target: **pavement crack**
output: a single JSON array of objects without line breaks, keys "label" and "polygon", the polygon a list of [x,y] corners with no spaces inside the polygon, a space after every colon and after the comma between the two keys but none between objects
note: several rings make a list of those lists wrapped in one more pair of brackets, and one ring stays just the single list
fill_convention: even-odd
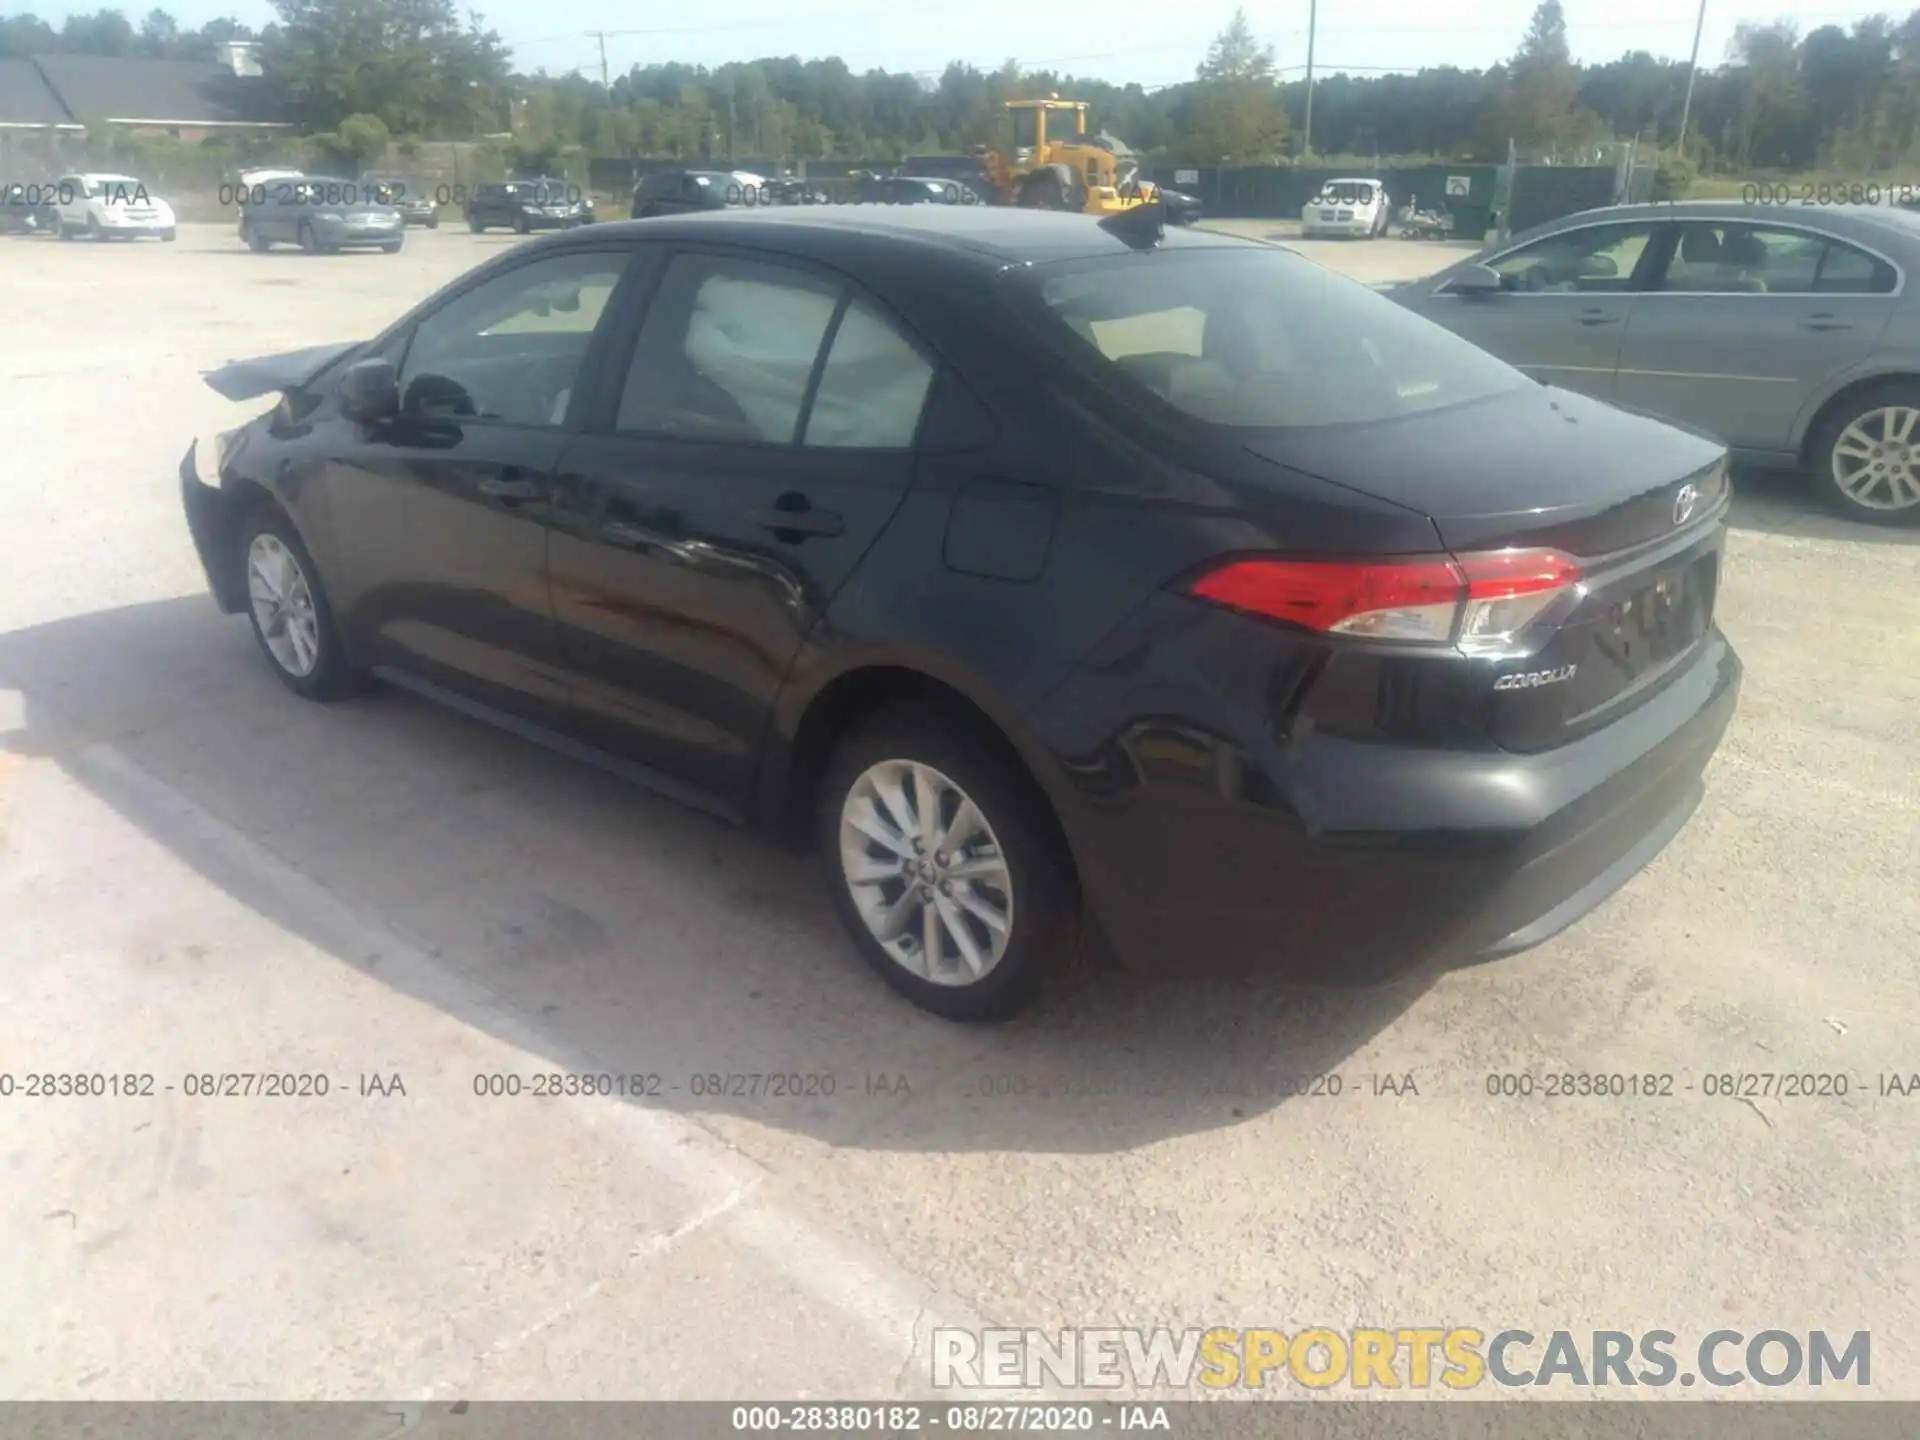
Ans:
[{"label": "pavement crack", "polygon": [[909,1332],[909,1349],[894,1377],[893,1386],[897,1394],[905,1392],[909,1372],[919,1354],[921,1328],[928,1314],[928,1308],[923,1302],[917,1310]]},{"label": "pavement crack", "polygon": [[1741,1095],[1738,1099],[1760,1117],[1770,1130],[1776,1128],[1771,1120],[1752,1098]]}]

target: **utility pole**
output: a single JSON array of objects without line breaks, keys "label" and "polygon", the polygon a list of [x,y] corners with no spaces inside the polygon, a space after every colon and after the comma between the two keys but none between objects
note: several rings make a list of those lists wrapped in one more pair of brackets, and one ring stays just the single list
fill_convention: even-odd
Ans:
[{"label": "utility pole", "polygon": [[1311,144],[1315,44],[1317,23],[1317,0],[1309,0],[1309,28],[1305,82],[1306,94],[1301,157],[1303,161],[1311,160]]},{"label": "utility pole", "polygon": [[1690,110],[1697,70],[1697,62],[1704,22],[1706,0],[1700,0],[1686,89],[1676,148],[1684,160],[1684,147],[1690,115]]},{"label": "utility pole", "polygon": [[603,87],[610,93],[610,84],[606,46],[606,39],[609,32],[602,31],[588,32],[590,38],[594,38],[598,41],[600,60],[600,65]]}]

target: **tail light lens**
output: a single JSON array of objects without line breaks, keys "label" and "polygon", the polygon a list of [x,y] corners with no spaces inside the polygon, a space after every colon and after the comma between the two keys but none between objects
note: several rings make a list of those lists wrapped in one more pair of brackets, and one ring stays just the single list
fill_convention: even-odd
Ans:
[{"label": "tail light lens", "polygon": [[1235,560],[1206,573],[1190,589],[1200,598],[1323,633],[1409,644],[1452,645],[1470,653],[1492,653],[1507,649],[1523,631],[1580,583],[1582,572],[1577,560],[1553,549],[1518,549],[1457,556],[1345,561]]}]

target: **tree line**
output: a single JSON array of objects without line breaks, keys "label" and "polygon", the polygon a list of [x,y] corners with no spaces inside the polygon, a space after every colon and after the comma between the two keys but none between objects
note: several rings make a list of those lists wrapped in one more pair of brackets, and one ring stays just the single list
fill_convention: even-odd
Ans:
[{"label": "tree line", "polygon": [[[841,60],[769,57],[708,67],[667,60],[633,68],[607,86],[592,78],[513,72],[507,45],[477,17],[462,17],[450,0],[274,0],[279,19],[256,34],[230,19],[187,30],[158,8],[136,24],[117,10],[70,16],[58,27],[29,14],[0,19],[0,57],[59,52],[209,60],[226,39],[258,39],[269,86],[291,117],[313,132],[461,140],[511,128],[523,148],[648,158],[861,157],[878,160],[1006,142],[1002,101],[1055,93],[1092,102],[1095,124],[1152,160],[1182,164],[1281,163],[1307,158],[1452,159],[1603,159],[1619,141],[1668,150],[1679,143],[1688,64],[1639,50],[1597,65],[1572,61],[1561,0],[1544,0],[1510,58],[1483,69],[1439,67],[1391,75],[1322,74],[1314,84],[1310,134],[1304,81],[1279,77],[1272,48],[1258,43],[1242,13],[1214,41],[1189,82],[1154,89],[1006,63],[990,70],[956,60],[932,83],[879,69],[857,74]],[[1800,32],[1791,22],[1742,26],[1721,63],[1700,67],[1687,120],[1686,157],[1707,170],[1829,170],[1852,177],[1920,163],[1920,9]]]}]

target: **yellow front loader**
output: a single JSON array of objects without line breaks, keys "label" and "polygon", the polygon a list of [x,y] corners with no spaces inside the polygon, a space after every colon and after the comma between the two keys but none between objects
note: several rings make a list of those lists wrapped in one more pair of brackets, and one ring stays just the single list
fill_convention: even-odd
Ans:
[{"label": "yellow front loader", "polygon": [[1087,133],[1087,102],[1048,98],[1005,102],[1013,124],[1014,144],[1011,155],[989,150],[980,156],[997,203],[1110,216],[1153,200],[1155,186],[1139,178],[1137,158],[1121,143]]}]

